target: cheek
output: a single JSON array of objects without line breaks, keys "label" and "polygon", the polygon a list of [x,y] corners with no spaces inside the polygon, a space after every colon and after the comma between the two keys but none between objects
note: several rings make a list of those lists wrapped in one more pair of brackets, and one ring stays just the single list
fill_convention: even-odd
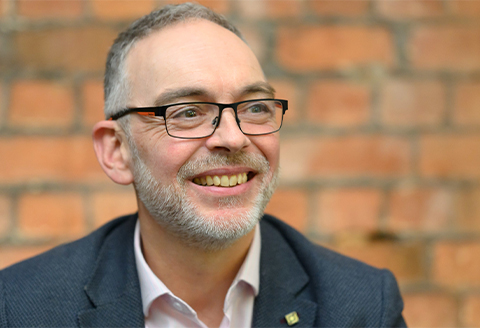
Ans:
[{"label": "cheek", "polygon": [[180,167],[192,157],[201,146],[202,140],[186,140],[169,137],[162,126],[158,126],[154,121],[149,124],[136,124],[133,132],[139,154],[139,155],[154,177],[159,181],[164,181],[170,183],[175,180]]},{"label": "cheek", "polygon": [[180,168],[194,156],[199,147],[195,142],[170,138],[169,142],[160,143],[158,147],[150,152],[151,165],[149,165],[153,175],[160,181],[174,181]]},{"label": "cheek", "polygon": [[274,170],[278,167],[279,163],[279,137],[276,135],[268,135],[256,137],[256,140],[252,140],[256,145],[269,162],[272,170]]}]

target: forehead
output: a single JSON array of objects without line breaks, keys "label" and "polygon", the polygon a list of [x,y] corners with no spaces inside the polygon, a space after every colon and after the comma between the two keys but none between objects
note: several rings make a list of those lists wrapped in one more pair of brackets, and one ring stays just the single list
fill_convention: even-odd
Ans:
[{"label": "forehead", "polygon": [[261,67],[252,51],[240,38],[230,31],[212,22],[201,19],[178,23],[155,32],[138,42],[131,50],[126,60],[128,77],[131,85],[132,101],[139,101],[151,97],[155,97],[164,90],[188,87],[205,89],[217,96],[224,94],[234,95],[237,90],[242,90],[244,86],[265,80]]}]

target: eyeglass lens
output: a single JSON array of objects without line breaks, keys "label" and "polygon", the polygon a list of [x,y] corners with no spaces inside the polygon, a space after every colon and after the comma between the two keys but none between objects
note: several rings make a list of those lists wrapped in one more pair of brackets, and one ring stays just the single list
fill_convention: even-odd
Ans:
[{"label": "eyeglass lens", "polygon": [[[219,106],[212,104],[192,104],[174,105],[167,108],[165,115],[167,131],[171,136],[185,138],[198,138],[207,136],[212,134],[216,127],[220,112]],[[256,100],[251,101],[238,104],[237,109],[237,115],[239,122],[239,126],[243,133],[248,134],[255,135],[271,133],[276,131],[281,127],[283,115],[283,107],[281,102],[273,100],[266,100],[262,101]]]}]

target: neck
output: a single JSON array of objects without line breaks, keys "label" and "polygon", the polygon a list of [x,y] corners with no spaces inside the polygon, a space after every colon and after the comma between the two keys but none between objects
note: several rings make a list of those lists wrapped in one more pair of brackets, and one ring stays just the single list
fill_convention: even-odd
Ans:
[{"label": "neck", "polygon": [[197,313],[200,319],[206,323],[210,322],[212,326],[218,326],[223,318],[223,306],[226,295],[246,256],[254,235],[253,230],[226,248],[214,251],[200,249],[187,245],[178,238],[170,234],[149,215],[143,215],[139,214],[142,250],[146,261],[152,271],[170,290],[174,294],[189,304]]}]

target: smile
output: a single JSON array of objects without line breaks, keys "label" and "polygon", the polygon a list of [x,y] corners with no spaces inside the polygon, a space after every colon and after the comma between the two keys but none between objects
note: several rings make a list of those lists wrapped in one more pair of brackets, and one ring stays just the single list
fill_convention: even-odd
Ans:
[{"label": "smile", "polygon": [[217,176],[219,175],[197,177],[193,179],[193,182],[198,185],[205,186],[231,187],[242,184],[248,181],[248,177],[247,173],[238,173],[238,174],[227,176],[228,175]]}]

